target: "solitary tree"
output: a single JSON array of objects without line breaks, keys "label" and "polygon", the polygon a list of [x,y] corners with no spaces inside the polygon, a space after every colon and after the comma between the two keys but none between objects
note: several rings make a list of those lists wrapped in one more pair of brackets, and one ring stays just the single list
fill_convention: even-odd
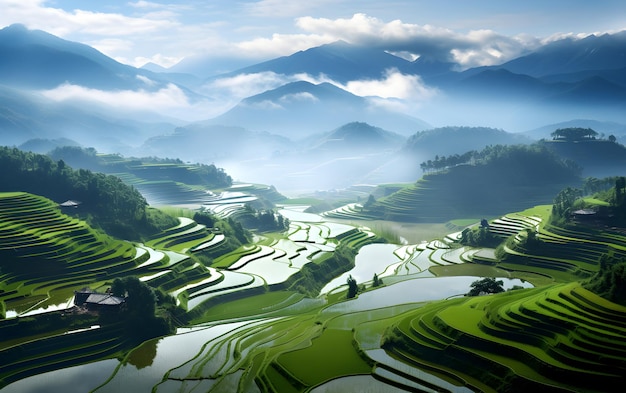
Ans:
[{"label": "solitary tree", "polygon": [[383,283],[382,279],[380,279],[376,273],[375,273],[373,277],[373,287],[377,287],[382,285]]},{"label": "solitary tree", "polygon": [[350,275],[347,279],[348,289],[347,298],[354,298],[358,292],[359,288],[358,287],[357,281]]},{"label": "solitary tree", "polygon": [[495,278],[490,277],[475,281],[470,285],[471,287],[470,291],[465,296],[477,296],[482,294],[486,294],[499,293],[504,291],[503,284],[503,280],[496,280]]}]

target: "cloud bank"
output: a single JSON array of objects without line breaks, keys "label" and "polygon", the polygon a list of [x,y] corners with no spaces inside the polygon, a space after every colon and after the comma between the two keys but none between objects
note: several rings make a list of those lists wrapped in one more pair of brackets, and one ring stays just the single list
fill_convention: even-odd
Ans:
[{"label": "cloud bank", "polygon": [[[251,64],[339,40],[375,47],[410,57],[425,56],[441,61],[457,62],[460,68],[501,63],[535,48],[542,43],[567,36],[580,38],[589,35],[584,33],[556,32],[548,37],[537,37],[527,34],[505,35],[491,29],[476,29],[464,30],[456,10],[457,30],[426,23],[422,24],[414,23],[410,19],[430,18],[414,12],[420,5],[405,1],[395,2],[389,5],[365,0],[359,2],[324,0],[313,2],[296,2],[281,0],[265,0],[241,2],[208,2],[164,3],[143,0],[111,3],[93,2],[78,3],[61,0],[0,0],[0,27],[20,22],[30,28],[45,30],[61,37],[91,45],[117,60],[138,67],[149,62],[169,67],[193,55],[204,54],[224,59],[232,59],[233,64],[246,60]],[[517,21],[539,13],[536,7],[518,5],[526,14],[487,12],[482,16],[487,22],[472,25],[502,26],[505,22],[493,20],[509,17]],[[392,15],[407,10],[402,19],[395,18],[381,19],[370,14]],[[556,17],[542,14],[542,24],[554,23]],[[430,14],[441,12],[442,6],[429,7]],[[448,18],[440,16],[437,22],[442,23]],[[365,12],[352,13],[355,8]]]}]

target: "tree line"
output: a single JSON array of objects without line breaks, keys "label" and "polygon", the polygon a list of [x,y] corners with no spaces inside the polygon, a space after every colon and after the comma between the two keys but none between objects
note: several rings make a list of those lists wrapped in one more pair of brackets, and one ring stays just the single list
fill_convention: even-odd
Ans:
[{"label": "tree line", "polygon": [[554,140],[560,140],[575,141],[589,139],[594,140],[598,134],[596,131],[590,128],[572,127],[568,128],[561,128],[557,129],[550,134]]},{"label": "tree line", "polygon": [[570,175],[579,176],[582,170],[575,162],[568,160],[562,160],[542,144],[536,143],[529,145],[489,145],[480,151],[472,150],[461,155],[457,154],[449,156],[436,156],[434,160],[429,160],[421,163],[420,167],[423,172],[440,172],[452,167],[463,165],[500,165],[513,168],[524,167],[537,178],[550,178],[554,175]]},{"label": "tree line", "polygon": [[582,197],[587,196],[593,196],[594,198],[608,202],[611,212],[611,224],[618,225],[622,225],[626,224],[626,177],[617,176],[602,179],[592,178],[586,178],[581,189],[577,188],[568,187],[562,190],[555,196],[552,209],[551,222],[556,225],[565,224],[571,220],[571,216],[574,211],[578,209],[584,209],[587,205]]}]

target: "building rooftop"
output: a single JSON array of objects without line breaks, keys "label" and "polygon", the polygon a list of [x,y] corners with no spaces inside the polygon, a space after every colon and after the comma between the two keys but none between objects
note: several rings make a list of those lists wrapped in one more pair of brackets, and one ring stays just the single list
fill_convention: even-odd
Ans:
[{"label": "building rooftop", "polygon": [[91,293],[85,301],[85,304],[98,305],[105,305],[116,306],[121,304],[125,302],[125,298],[114,296],[110,294],[95,293]]}]

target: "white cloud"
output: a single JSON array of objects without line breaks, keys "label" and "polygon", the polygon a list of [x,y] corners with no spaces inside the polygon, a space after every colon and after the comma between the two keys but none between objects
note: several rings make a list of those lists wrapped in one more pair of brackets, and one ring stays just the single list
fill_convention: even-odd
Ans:
[{"label": "white cloud", "polygon": [[[419,76],[402,74],[397,70],[391,69],[386,71],[382,79],[354,80],[343,84],[333,80],[322,74],[317,76],[306,74],[283,75],[270,72],[237,75],[233,77],[218,79],[205,86],[204,91],[216,100],[224,103],[229,102],[228,106],[234,106],[241,99],[267,91],[295,81],[304,81],[315,84],[330,83],[355,95],[367,98],[371,105],[382,107],[399,112],[411,112],[418,108],[424,103],[438,96],[440,92],[436,89],[425,85]],[[307,101],[314,102],[319,99],[310,93],[287,94],[276,101],[267,100],[253,104],[256,108],[269,109],[284,109],[282,104],[298,101]]]},{"label": "white cloud", "polygon": [[279,34],[275,33],[269,38],[258,38],[233,44],[236,49],[240,52],[240,55],[258,58],[269,58],[288,55],[298,51],[307,49],[336,41],[337,37],[330,35],[306,34]]},{"label": "white cloud", "polygon": [[387,51],[387,53],[388,53],[406,60],[412,62],[418,59],[420,55],[406,51]]},{"label": "white cloud", "polygon": [[280,102],[288,103],[295,102],[303,102],[305,101],[316,102],[320,100],[317,97],[310,93],[306,92],[303,92],[299,93],[283,95],[280,99]]},{"label": "white cloud", "polygon": [[171,83],[167,87],[154,91],[136,90],[106,91],[88,88],[76,85],[66,84],[57,87],[57,88],[40,92],[45,96],[50,99],[58,101],[65,101],[70,100],[95,102],[118,108],[133,109],[142,110],[150,108],[156,110],[170,108],[179,108],[186,107],[190,105],[188,98],[182,90]]},{"label": "white cloud", "polygon": [[351,43],[378,47],[406,58],[409,56],[413,59],[420,56],[426,56],[442,61],[457,61],[465,68],[473,66],[497,64],[513,58],[530,48],[537,47],[540,43],[538,39],[533,39],[526,35],[510,37],[499,34],[491,30],[475,30],[462,34],[449,29],[427,25],[418,25],[395,20],[388,22],[358,12],[348,19],[343,18],[335,19],[304,17],[297,19],[296,25],[304,31],[323,37],[331,37],[336,40],[342,39]]},{"label": "white cloud", "polygon": [[131,2],[127,3],[132,7],[142,9],[149,8],[147,9],[152,9],[161,8],[162,6],[161,4],[142,0],[142,1]]},{"label": "white cloud", "polygon": [[86,43],[101,52],[105,53],[130,52],[133,48],[134,44],[133,41],[127,39],[113,38],[104,38],[106,39],[97,40]]},{"label": "white cloud", "polygon": [[62,9],[45,6],[45,0],[29,0],[21,1],[11,0],[3,2],[3,11],[0,17],[0,24],[7,25],[19,21],[30,28],[44,30],[53,34],[63,36],[78,32],[106,37],[148,33],[171,27],[177,24],[166,20],[130,17],[117,13],[107,13],[87,11],[78,9],[69,12]]},{"label": "white cloud", "polygon": [[[105,91],[69,84],[65,84],[53,89],[39,92],[44,96],[54,101],[61,102],[65,101],[78,103],[82,106],[89,105],[96,105],[113,109],[121,113],[130,112],[147,113],[151,112],[189,121],[196,121],[214,117],[229,109],[224,103],[207,99],[192,102],[181,89],[172,84],[155,91],[139,90]],[[145,81],[150,81],[147,77]]]},{"label": "white cloud", "polygon": [[129,64],[129,63],[136,67],[140,68],[148,63],[153,63],[161,66],[165,68],[168,68],[176,64],[183,59],[180,57],[163,56],[160,52],[150,57],[146,57],[140,56],[136,57],[131,61],[126,61],[125,63]]},{"label": "white cloud", "polygon": [[365,97],[372,107],[381,107],[391,111],[402,113],[416,113],[422,105],[434,99],[440,95],[438,89],[430,87],[423,83],[420,77],[416,75],[409,75],[403,74],[393,68],[385,71],[385,76],[381,79],[360,80],[350,81],[344,85],[334,82],[330,82],[337,86],[358,96]]},{"label": "white cloud", "polygon": [[71,40],[75,40],[89,44],[111,57],[120,57],[122,53],[128,53],[138,49],[148,40],[156,34],[177,28],[180,24],[172,18],[172,14],[160,13],[138,17],[129,16],[119,13],[96,12],[77,9],[68,11],[50,6],[43,0],[0,0],[0,6],[3,10],[0,14],[0,26],[4,26],[19,22],[31,29],[38,29]]},{"label": "white cloud", "polygon": [[425,101],[437,94],[436,90],[425,85],[419,76],[415,75],[406,75],[401,73],[395,69],[390,69],[385,72],[384,78],[379,80],[360,80],[348,82],[343,88],[348,91],[356,95],[364,97],[371,96],[375,96],[383,98],[394,98],[406,100],[414,100]]},{"label": "white cloud", "polygon": [[261,93],[268,90],[274,89],[294,79],[283,75],[272,72],[261,72],[263,73],[241,74],[231,77],[216,79],[203,87],[203,91],[209,94],[214,95],[229,96],[235,98],[240,99]]},{"label": "white cloud", "polygon": [[151,87],[156,85],[156,82],[145,76],[141,75],[137,75],[136,78],[141,81],[148,86]]},{"label": "white cloud", "polygon": [[283,17],[293,17],[309,13],[315,9],[321,9],[332,6],[336,0],[297,1],[289,0],[260,0],[246,4],[245,9],[247,13],[256,17],[270,18]]},{"label": "white cloud", "polygon": [[251,104],[246,104],[251,107],[263,110],[282,110],[285,108],[284,107],[277,103],[273,101],[269,100],[262,100],[264,101],[255,102]]}]

